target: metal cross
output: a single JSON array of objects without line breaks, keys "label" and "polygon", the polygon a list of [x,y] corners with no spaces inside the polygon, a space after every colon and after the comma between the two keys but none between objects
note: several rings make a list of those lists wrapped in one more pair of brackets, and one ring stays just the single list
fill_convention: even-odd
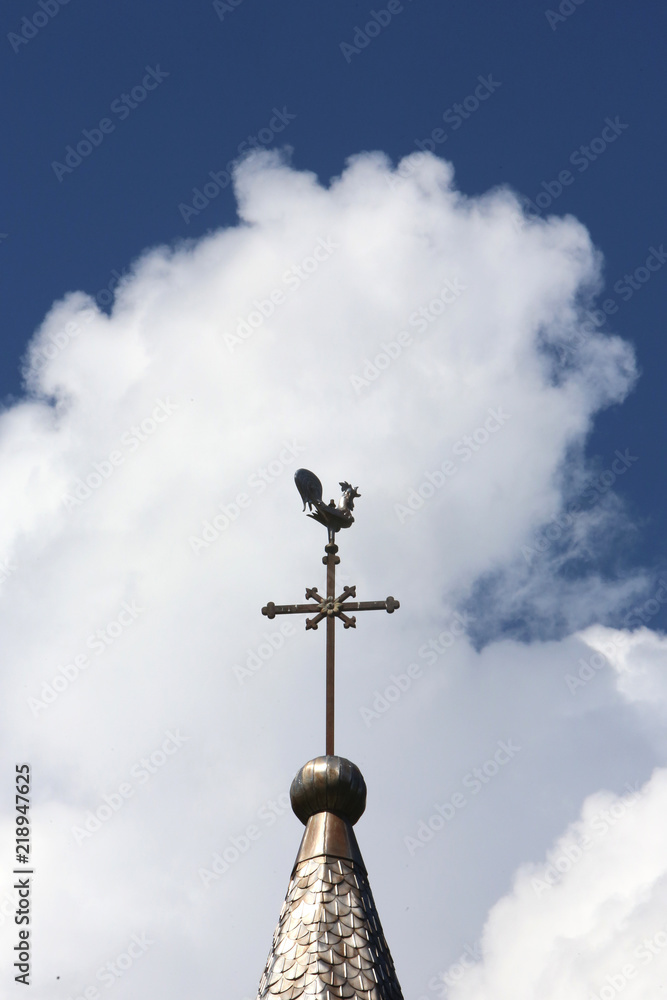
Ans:
[{"label": "metal cross", "polygon": [[[315,588],[306,588],[305,599],[315,603],[305,604],[277,605],[270,601],[262,610],[262,614],[270,619],[283,614],[309,614],[316,611],[313,617],[306,619],[305,630],[316,630],[321,620],[326,620],[326,755],[334,755],[335,642],[335,619],[341,619],[345,629],[356,628],[356,616],[349,616],[348,611],[385,610],[390,614],[401,606],[391,595],[384,601],[357,602],[349,600],[356,597],[356,587],[344,586],[342,594],[336,597],[335,578],[335,567],[339,563],[338,548],[334,541],[335,532],[343,527],[348,527],[354,520],[350,512],[354,505],[349,493],[359,494],[346,483],[340,483],[346,489],[337,509],[332,500],[329,506],[321,503],[321,485],[315,476],[307,470],[297,470],[295,478],[305,504],[315,505],[317,513],[309,515],[327,526],[328,540],[322,561],[327,567],[327,595],[323,598]],[[316,487],[314,494],[303,488],[303,479],[312,491],[314,482],[319,485],[319,499]]]}]

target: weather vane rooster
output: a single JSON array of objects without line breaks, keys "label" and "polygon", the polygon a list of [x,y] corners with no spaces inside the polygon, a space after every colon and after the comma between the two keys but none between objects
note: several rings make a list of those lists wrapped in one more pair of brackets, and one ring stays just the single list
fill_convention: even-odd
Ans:
[{"label": "weather vane rooster", "polygon": [[305,469],[298,469],[295,474],[295,482],[304,505],[302,510],[306,511],[306,504],[311,512],[314,506],[316,512],[307,514],[326,527],[331,535],[342,528],[347,528],[355,521],[351,513],[354,508],[354,499],[361,496],[357,487],[353,487],[347,482],[340,482],[340,486],[343,492],[336,506],[333,498],[328,505],[322,501],[323,489],[319,479],[312,471]]}]

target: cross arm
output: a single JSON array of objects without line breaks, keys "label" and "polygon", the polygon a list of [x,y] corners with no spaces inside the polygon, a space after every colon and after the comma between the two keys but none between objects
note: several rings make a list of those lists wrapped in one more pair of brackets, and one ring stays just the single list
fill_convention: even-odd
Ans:
[{"label": "cross arm", "polygon": [[[336,603],[333,615],[341,619],[345,629],[352,628],[356,628],[356,616],[349,617],[346,612],[351,611],[380,610],[386,610],[389,614],[400,607],[400,603],[390,596],[384,601],[362,602],[346,602],[343,606],[345,611],[342,610],[341,603],[346,597],[340,598]],[[353,594],[344,596],[355,596]]]},{"label": "cross arm", "polygon": [[309,604],[295,605],[277,605],[273,602],[269,602],[266,606],[262,608],[262,614],[272,620],[276,615],[289,614],[297,614],[310,613],[317,608],[317,605]]},{"label": "cross arm", "polygon": [[389,613],[393,613],[396,609],[400,608],[400,602],[389,596],[386,600],[382,601],[352,602],[345,602],[345,611],[383,610],[385,610]]},{"label": "cross arm", "polygon": [[319,622],[328,617],[336,617],[342,620],[345,628],[356,628],[356,616],[351,617],[346,613],[352,611],[385,610],[390,614],[400,607],[400,602],[389,596],[385,601],[377,601],[355,602],[348,599],[356,596],[356,588],[346,586],[338,599],[322,598],[315,588],[307,588],[306,597],[318,603],[304,604],[278,605],[270,601],[262,610],[262,614],[271,619],[283,614],[309,614],[315,610],[315,617],[306,620],[306,629],[317,629]]}]

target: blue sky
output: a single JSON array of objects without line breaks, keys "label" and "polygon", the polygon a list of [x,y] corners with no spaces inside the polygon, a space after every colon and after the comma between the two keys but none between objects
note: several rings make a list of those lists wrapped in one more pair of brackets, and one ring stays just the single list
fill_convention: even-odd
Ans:
[{"label": "blue sky", "polygon": [[[454,165],[459,189],[473,195],[505,183],[532,201],[539,195],[543,215],[572,213],[586,225],[605,258],[603,300],[613,299],[606,327],[635,343],[642,381],[627,401],[600,414],[586,449],[606,468],[618,447],[639,457],[618,488],[642,528],[623,542],[626,559],[664,565],[666,528],[663,420],[661,414],[663,341],[661,330],[665,270],[633,275],[665,238],[664,143],[661,115],[667,89],[661,47],[667,14],[658,2],[632,7],[620,2],[565,4],[564,11],[528,2],[500,6],[408,0],[363,48],[354,43],[356,29],[374,19],[363,4],[309,5],[248,0],[228,9],[210,4],[119,4],[110,9],[71,0],[38,29],[22,24],[33,8],[10,1],[3,8],[3,31],[7,39],[2,67],[4,137],[2,229],[2,366],[0,390],[6,399],[21,393],[20,362],[26,343],[53,300],[70,290],[81,289],[108,302],[108,286],[145,247],[195,237],[236,219],[231,183],[186,223],[178,205],[192,206],[193,194],[238,155],[239,144],[260,132],[271,147],[289,145],[295,167],[315,171],[323,182],[340,172],[348,156],[363,150],[383,150],[396,162],[426,140]],[[71,173],[57,175],[52,166],[105,117],[114,128]],[[138,86],[152,65],[166,74],[141,103],[122,104],[122,96]],[[454,110],[456,103],[473,109],[480,78],[493,80],[493,90],[466,119]],[[291,116],[282,132],[268,133],[276,109]],[[559,189],[558,174],[569,169],[571,181]]]},{"label": "blue sky", "polygon": [[[299,465],[313,469],[331,496],[342,479],[359,486],[355,525],[341,536],[341,585],[356,584],[360,600],[399,598],[397,614],[372,616],[339,638],[338,750],[362,767],[370,803],[357,833],[406,998],[604,1000],[626,961],[638,972],[621,983],[627,1000],[658,994],[667,951],[642,952],[642,940],[665,941],[667,688],[663,302],[666,276],[664,6],[595,0],[494,4],[397,0],[382,5],[227,2],[139,4],[8,0],[2,9],[2,206],[0,210],[0,470],[1,758],[32,763],[41,911],[35,918],[34,1000],[106,996],[104,969],[140,935],[154,942],[113,985],[115,997],[254,997],[301,831],[283,799],[295,770],[322,750],[322,633],[279,632],[258,613],[264,603],[300,601],[304,586],[320,586],[322,529],[305,519],[291,476]],[[11,978],[11,883],[0,884],[0,969]],[[216,853],[230,856],[253,822],[262,835],[221,877],[208,878]],[[11,840],[14,816],[4,810],[0,827]]]}]

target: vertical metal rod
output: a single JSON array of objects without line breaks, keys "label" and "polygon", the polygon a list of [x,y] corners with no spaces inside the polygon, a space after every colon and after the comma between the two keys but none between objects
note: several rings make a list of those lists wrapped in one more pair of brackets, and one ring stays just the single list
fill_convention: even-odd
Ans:
[{"label": "vertical metal rod", "polygon": [[[335,687],[335,617],[331,613],[327,617],[326,650],[326,755],[334,755]],[[334,542],[334,532],[329,530],[329,542],[325,548],[326,554],[327,576],[327,600],[333,603],[335,599],[335,565],[338,560],[336,554],[339,548]]]}]

